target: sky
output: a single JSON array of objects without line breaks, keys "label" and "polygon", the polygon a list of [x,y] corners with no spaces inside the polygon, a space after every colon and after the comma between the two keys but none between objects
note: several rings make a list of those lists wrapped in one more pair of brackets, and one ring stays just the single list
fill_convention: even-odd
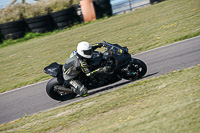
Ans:
[{"label": "sky", "polygon": [[[12,1],[13,0],[0,0],[0,9],[4,8],[9,5]],[[34,3],[36,1],[32,0],[26,0],[27,3]],[[17,0],[18,3],[21,3],[23,1],[21,0]]]}]

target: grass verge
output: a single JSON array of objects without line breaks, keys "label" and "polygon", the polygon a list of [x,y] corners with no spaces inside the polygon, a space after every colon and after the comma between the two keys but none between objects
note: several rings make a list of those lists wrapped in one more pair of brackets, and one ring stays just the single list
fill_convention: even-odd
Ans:
[{"label": "grass verge", "polygon": [[195,36],[200,35],[200,20],[199,22],[200,14],[199,15],[200,7],[200,0],[166,0],[164,2],[143,8],[127,14],[119,15],[100,21],[95,22],[58,33],[47,35],[43,37],[36,38],[23,42],[18,43],[15,45],[11,45],[6,47],[0,48],[0,85],[0,92],[4,92],[22,86],[44,80],[50,78],[43,73],[43,68],[53,62],[64,64],[71,52],[76,49],[77,44],[81,41],[87,41],[91,43],[100,42],[104,40],[113,43],[118,43],[123,46],[127,46],[131,54],[137,53],[158,47],[173,43],[173,42],[186,39]]},{"label": "grass verge", "polygon": [[6,124],[0,125],[0,132],[4,133],[5,132],[55,132],[62,133],[66,132],[75,133],[83,132],[92,133],[113,132],[117,133],[128,132],[169,132],[196,133],[200,132],[199,122],[200,124],[200,115],[199,111],[200,107],[200,88],[199,90],[200,82],[200,65],[183,70],[177,71],[158,77],[135,82],[125,86],[115,91],[102,94],[91,98],[49,111],[25,117]]}]

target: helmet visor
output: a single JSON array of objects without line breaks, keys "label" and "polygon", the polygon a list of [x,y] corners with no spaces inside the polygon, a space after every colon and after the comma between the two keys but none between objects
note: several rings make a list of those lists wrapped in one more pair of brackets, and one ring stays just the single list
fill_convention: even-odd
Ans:
[{"label": "helmet visor", "polygon": [[92,49],[88,50],[83,50],[83,53],[86,55],[91,55],[92,53]]}]

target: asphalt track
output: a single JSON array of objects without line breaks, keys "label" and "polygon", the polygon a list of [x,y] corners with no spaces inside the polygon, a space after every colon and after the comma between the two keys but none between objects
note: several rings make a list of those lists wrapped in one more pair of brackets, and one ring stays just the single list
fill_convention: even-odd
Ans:
[{"label": "asphalt track", "polygon": [[[48,97],[45,91],[45,88],[47,81],[44,81],[39,83],[16,89],[12,91],[0,94],[0,124],[6,123],[28,115],[34,114],[40,112],[47,110],[79,101],[85,98],[79,97],[74,99],[62,102],[56,101]],[[144,78],[148,78],[154,76],[159,76],[165,73],[171,72],[175,70],[187,68],[191,66],[195,66],[196,64],[200,64],[200,36],[194,38],[175,43],[148,51],[132,56],[142,60],[147,64],[148,68],[148,72]],[[122,80],[112,85],[111,85],[93,90],[88,92],[91,94],[89,97],[93,96],[98,95],[105,92],[114,90],[130,82],[126,80]]]}]

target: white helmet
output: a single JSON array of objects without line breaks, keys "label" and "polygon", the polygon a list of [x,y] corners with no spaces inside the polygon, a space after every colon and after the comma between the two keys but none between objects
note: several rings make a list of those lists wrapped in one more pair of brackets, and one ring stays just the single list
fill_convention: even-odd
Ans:
[{"label": "white helmet", "polygon": [[91,58],[92,56],[92,45],[91,47],[90,43],[86,42],[80,42],[77,47],[77,51],[79,55],[85,58]]}]

